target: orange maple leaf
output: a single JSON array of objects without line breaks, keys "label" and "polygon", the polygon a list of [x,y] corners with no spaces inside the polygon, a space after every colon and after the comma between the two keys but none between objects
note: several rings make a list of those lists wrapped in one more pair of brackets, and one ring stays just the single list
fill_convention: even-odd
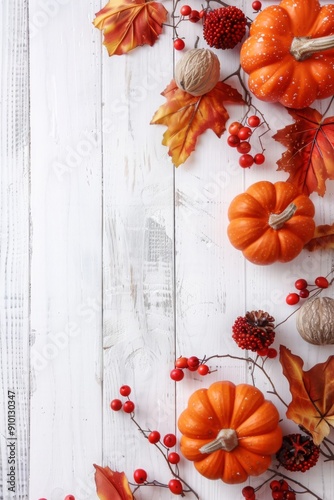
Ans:
[{"label": "orange maple leaf", "polygon": [[307,371],[303,371],[303,360],[298,356],[291,353],[291,351],[284,346],[280,346],[280,361],[282,365],[284,374],[289,381],[292,400],[288,407],[286,416],[311,433],[313,440],[316,445],[320,445],[323,440],[330,432],[330,427],[334,427],[334,356],[330,356],[326,362],[317,364]]},{"label": "orange maple leaf", "polygon": [[321,249],[321,250],[326,249],[334,249],[334,223],[331,225],[320,225],[315,228],[315,232],[313,238],[305,245],[305,249],[309,251],[313,251]]},{"label": "orange maple leaf", "polygon": [[96,470],[95,475],[95,479],[97,494],[100,500],[133,500],[134,498],[129,486],[129,484],[124,472],[119,472],[111,470],[109,467],[103,467],[93,464]]},{"label": "orange maple leaf", "polygon": [[298,110],[290,109],[288,111],[295,121],[295,123],[287,126],[276,133],[273,138],[288,148],[277,163],[279,170],[284,170],[290,174],[288,181],[296,185],[304,193],[308,195],[315,191],[321,196],[325,195],[326,188],[325,184],[327,179],[334,180],[334,117],[329,117],[325,119],[316,109],[309,108]]},{"label": "orange maple leaf", "polygon": [[168,152],[173,162],[176,167],[185,162],[190,155],[195,149],[197,139],[202,133],[208,129],[212,129],[219,138],[226,129],[225,124],[229,118],[229,114],[224,106],[224,102],[244,103],[243,99],[237,90],[222,82],[218,82],[214,88],[209,92],[201,96],[194,96],[178,88],[173,79],[162,94],[167,100],[166,104],[161,105],[152,118],[151,124],[162,124],[168,127],[167,131],[164,133],[162,144],[170,147]]},{"label": "orange maple leaf", "polygon": [[151,1],[145,2],[145,0],[112,0],[107,3],[105,7],[98,12],[94,21],[94,26],[103,31],[104,39],[103,43],[106,47],[110,56],[115,55],[122,55],[141,45],[147,44],[151,46],[155,43],[162,30],[162,26],[167,17],[167,10],[162,4]]}]

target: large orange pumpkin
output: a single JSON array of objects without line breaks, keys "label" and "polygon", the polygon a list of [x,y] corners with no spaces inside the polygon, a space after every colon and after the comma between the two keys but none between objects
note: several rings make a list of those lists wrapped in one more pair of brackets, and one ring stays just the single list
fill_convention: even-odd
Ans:
[{"label": "large orange pumpkin", "polygon": [[274,404],[266,400],[262,392],[253,386],[246,384],[235,385],[229,381],[214,382],[208,389],[200,389],[194,392],[189,399],[188,406],[180,415],[178,421],[178,426],[182,435],[180,443],[181,453],[188,459],[194,462],[195,467],[199,473],[209,479],[220,479],[229,484],[243,483],[250,476],[258,476],[267,470],[271,463],[271,455],[277,452],[282,442],[282,431],[278,425],[279,419],[279,414]]},{"label": "large orange pumpkin", "polygon": [[242,46],[240,56],[241,65],[245,72],[249,74],[248,86],[252,93],[259,99],[270,102],[281,102],[285,107],[300,108],[308,107],[315,99],[326,98],[334,94],[334,5],[326,5],[321,7],[318,0],[282,0],[279,5],[271,5],[258,14],[250,28],[250,36]]},{"label": "large orange pumpkin", "polygon": [[293,184],[281,181],[274,184],[267,181],[261,181],[252,185],[243,193],[233,199],[228,210],[228,216],[230,223],[227,229],[227,234],[232,245],[243,252],[245,258],[255,264],[267,265],[276,261],[288,262],[295,258],[302,250],[304,246],[313,236],[315,228],[314,217],[315,210],[312,202],[307,195],[301,194]]}]

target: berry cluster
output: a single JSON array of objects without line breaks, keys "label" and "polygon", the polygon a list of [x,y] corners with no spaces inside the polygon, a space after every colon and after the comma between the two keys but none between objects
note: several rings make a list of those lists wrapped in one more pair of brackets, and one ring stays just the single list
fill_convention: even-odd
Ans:
[{"label": "berry cluster", "polygon": [[193,23],[199,22],[205,15],[205,10],[199,11],[186,4],[186,5],[181,6],[180,11],[180,17],[178,21],[174,27],[174,39],[173,43],[175,50],[182,51],[185,47],[185,43],[184,39],[179,37],[177,32],[177,28],[182,21],[187,20]]},{"label": "berry cluster", "polygon": [[[146,470],[142,468],[136,469],[133,473],[133,478],[136,484],[136,489],[142,485],[149,486],[167,487],[172,494],[184,496],[187,492],[191,492],[195,493],[193,489],[180,477],[178,467],[181,457],[175,450],[171,451],[177,444],[177,439],[175,433],[167,433],[162,437],[158,430],[143,430],[135,419],[134,411],[135,407],[134,403],[129,398],[131,391],[131,387],[127,385],[122,385],[119,390],[120,395],[127,398],[124,403],[118,398],[112,400],[110,404],[111,409],[116,412],[122,409],[126,413],[131,413],[131,419],[143,436],[147,439],[149,443],[157,447],[164,457],[168,465],[170,471],[172,476],[167,485],[155,480],[148,481],[148,474]],[[64,500],[76,500],[71,498],[67,498]],[[175,470],[171,467],[175,466]]]},{"label": "berry cluster", "polygon": [[177,382],[183,379],[185,374],[184,370],[187,369],[192,372],[197,371],[198,374],[204,376],[210,373],[210,369],[208,365],[203,361],[201,361],[197,356],[192,356],[188,358],[181,356],[175,361],[175,365],[174,369],[170,373],[170,378]]},{"label": "berry cluster", "polygon": [[[177,440],[175,434],[166,434],[161,443],[161,436],[159,431],[156,430],[149,432],[146,436],[149,442],[157,446],[160,444],[165,448],[166,452],[166,459],[169,464],[173,465],[177,465],[180,461],[180,456],[176,451],[170,452],[170,448],[175,447]],[[148,473],[143,469],[136,469],[133,474],[133,478],[137,485],[141,485],[146,484],[146,485],[153,484],[157,485],[157,481],[147,482]],[[174,477],[169,481],[167,486],[172,493],[176,495],[183,495],[183,487],[182,483],[179,479]]]},{"label": "berry cluster", "polygon": [[242,10],[234,6],[228,6],[219,8],[206,12],[203,28],[203,36],[209,46],[218,49],[232,49],[242,40],[245,35],[246,31],[247,20]]},{"label": "berry cluster", "polygon": [[269,347],[274,341],[275,337],[274,324],[275,319],[268,313],[261,310],[248,312],[244,317],[239,316],[232,327],[232,337],[240,348],[255,352],[259,355],[273,358],[277,356],[277,350]]},{"label": "berry cluster", "polygon": [[270,482],[270,486],[272,494],[272,498],[275,500],[295,500],[296,498],[296,494],[290,487],[286,480],[282,479],[280,480],[274,480]]},{"label": "berry cluster", "polygon": [[293,472],[297,471],[304,472],[308,470],[317,463],[320,453],[320,447],[315,445],[310,436],[298,434],[290,434],[283,437],[283,442],[279,451],[277,452],[276,457],[280,465],[281,465],[286,469]]},{"label": "berry cluster", "polygon": [[240,153],[239,164],[242,168],[250,168],[254,164],[260,165],[264,163],[265,157],[263,153],[258,153],[253,156],[250,153],[252,147],[250,141],[250,139],[253,133],[252,129],[257,129],[261,125],[261,119],[256,115],[252,115],[248,117],[247,124],[244,125],[238,121],[231,123],[228,130],[230,135],[228,136],[227,143],[230,147],[235,148]]},{"label": "berry cluster", "polygon": [[286,303],[289,305],[295,305],[299,302],[301,298],[304,299],[309,297],[310,293],[319,292],[324,289],[328,288],[330,284],[331,284],[327,278],[328,277],[320,276],[315,279],[314,285],[309,285],[307,281],[302,278],[298,279],[295,283],[295,289],[298,290],[298,293],[294,292],[290,293],[286,296]]},{"label": "berry cluster", "polygon": [[135,408],[135,406],[134,402],[129,399],[129,396],[131,392],[131,388],[127,385],[124,385],[120,387],[119,391],[121,396],[126,397],[127,397],[127,399],[124,403],[119,399],[113,399],[110,404],[111,409],[114,411],[120,411],[122,408],[125,413],[133,413]]}]

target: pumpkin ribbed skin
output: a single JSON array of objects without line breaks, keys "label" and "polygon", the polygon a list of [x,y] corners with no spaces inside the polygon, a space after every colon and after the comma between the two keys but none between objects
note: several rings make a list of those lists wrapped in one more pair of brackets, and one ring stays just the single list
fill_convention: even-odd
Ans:
[{"label": "pumpkin ribbed skin", "polygon": [[[308,196],[301,194],[293,184],[286,182],[278,182],[274,184],[267,181],[261,181],[252,185],[243,193],[233,199],[228,210],[228,216],[230,223],[227,229],[227,233],[231,243],[234,247],[242,251],[246,259],[256,264],[267,265],[276,261],[288,262],[295,258],[302,250],[305,244],[313,237],[315,226],[313,218],[315,211],[313,203]],[[269,223],[270,214],[281,214],[292,202],[295,206],[296,210],[293,216],[279,229],[274,229]]]},{"label": "pumpkin ribbed skin", "polygon": [[[275,406],[265,399],[261,391],[251,385],[245,384],[235,385],[229,381],[214,382],[208,389],[201,389],[194,392],[189,399],[188,406],[180,415],[178,421],[178,427],[182,434],[180,446],[182,454],[188,459],[194,462],[195,467],[199,473],[209,479],[221,479],[228,484],[235,484],[245,482],[249,476],[257,476],[267,470],[271,462],[271,456],[280,448],[282,441],[282,431],[278,425],[279,415]],[[237,445],[231,452],[220,449],[209,454],[200,452],[200,448],[214,440],[222,429],[234,429],[238,440]]]},{"label": "pumpkin ribbed skin", "polygon": [[315,53],[303,60],[297,60],[290,50],[295,37],[309,37],[313,39],[334,34],[334,5],[326,5],[321,7],[318,0],[283,0],[279,5],[269,6],[257,15],[250,29],[250,36],[244,43],[241,49],[240,58],[241,65],[245,72],[249,74],[248,86],[251,92],[259,99],[270,102],[281,102],[284,106],[298,109],[307,107],[316,99],[326,98],[334,94],[334,48]]}]

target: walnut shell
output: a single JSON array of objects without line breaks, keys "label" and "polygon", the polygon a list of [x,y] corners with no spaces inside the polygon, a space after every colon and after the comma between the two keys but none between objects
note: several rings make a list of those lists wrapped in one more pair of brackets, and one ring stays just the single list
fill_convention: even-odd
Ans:
[{"label": "walnut shell", "polygon": [[334,344],[334,299],[327,297],[316,297],[305,302],[298,311],[296,323],[297,330],[303,339],[308,342],[315,345],[323,345]]},{"label": "walnut shell", "polygon": [[194,96],[201,96],[211,91],[215,86],[219,80],[220,76],[220,63],[218,58],[210,49],[191,49],[177,62],[175,70],[175,80],[178,87],[183,90]]}]

